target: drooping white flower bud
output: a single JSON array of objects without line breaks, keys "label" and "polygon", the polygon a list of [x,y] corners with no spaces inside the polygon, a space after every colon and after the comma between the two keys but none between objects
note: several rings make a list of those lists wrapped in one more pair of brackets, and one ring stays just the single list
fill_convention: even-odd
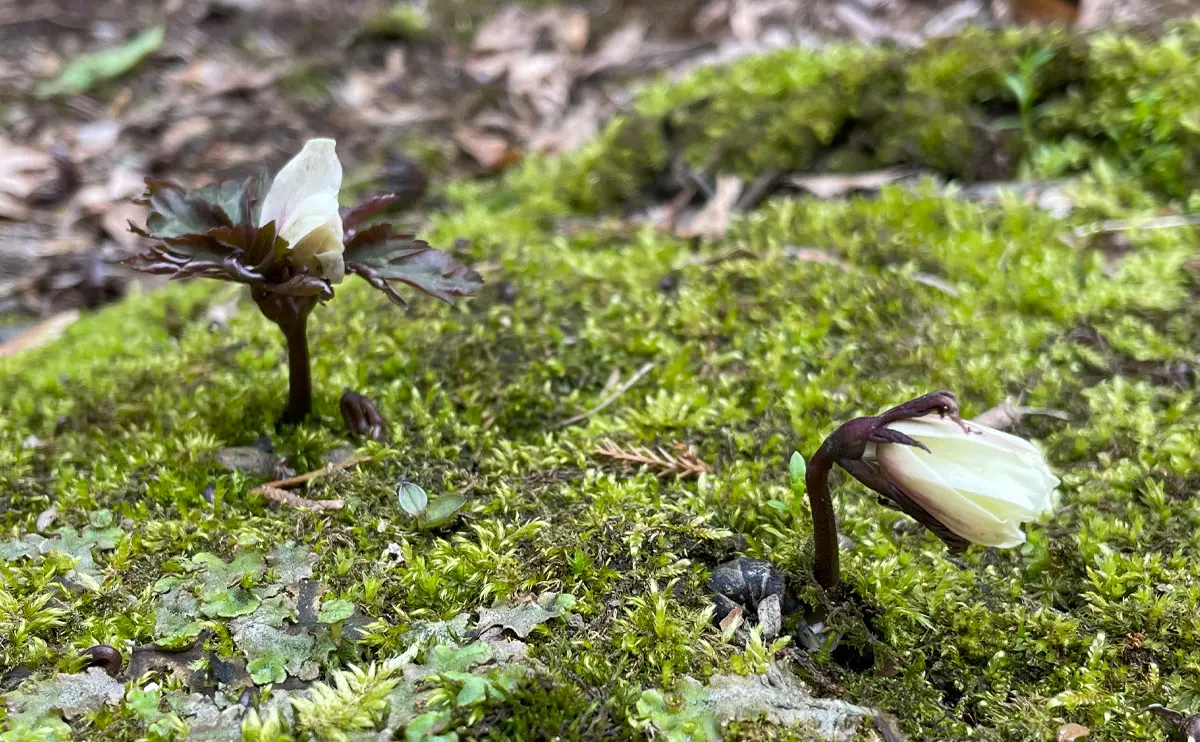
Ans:
[{"label": "drooping white flower bud", "polygon": [[298,154],[279,171],[264,198],[259,219],[259,227],[274,221],[278,235],[288,242],[290,263],[298,267],[308,267],[312,273],[334,283],[340,282],[344,276],[343,249],[343,226],[339,210],[338,194],[342,180],[342,168],[336,153],[334,139],[310,139]]},{"label": "drooping white flower bud", "polygon": [[1019,524],[1031,521],[1052,510],[1055,492],[1059,479],[1052,473],[1041,452],[1027,440],[969,421],[965,422],[966,432],[956,421],[936,415],[890,423],[886,427],[904,434],[928,447],[929,453],[915,446],[883,442],[875,446],[875,456],[880,470],[890,481],[954,533],[976,544],[999,547],[1014,547],[1027,539]]}]

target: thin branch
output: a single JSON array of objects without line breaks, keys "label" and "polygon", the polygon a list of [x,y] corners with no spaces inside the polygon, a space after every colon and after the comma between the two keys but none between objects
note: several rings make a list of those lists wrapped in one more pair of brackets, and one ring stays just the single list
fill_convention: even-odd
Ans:
[{"label": "thin branch", "polygon": [[605,439],[604,444],[595,448],[594,454],[622,462],[633,463],[661,470],[658,474],[660,478],[674,474],[678,477],[686,478],[712,472],[710,466],[700,459],[694,447],[675,444],[677,455],[672,455],[659,446],[654,452],[644,447],[633,446],[625,450],[610,440]]},{"label": "thin branch", "polygon": [[1111,220],[1089,225],[1077,227],[1074,231],[1074,236],[1079,239],[1097,234],[1144,229],[1147,230],[1177,228],[1200,225],[1200,216],[1164,216],[1145,219]]},{"label": "thin branch", "polygon": [[312,500],[301,497],[285,490],[266,485],[262,485],[253,489],[253,493],[261,494],[268,499],[297,509],[318,511],[323,510],[338,510],[344,507],[344,501],[340,499],[328,500]]},{"label": "thin branch", "polygon": [[326,475],[335,471],[343,470],[372,459],[369,455],[351,458],[344,461],[329,464],[323,468],[289,478],[266,483],[257,487],[254,491],[264,488],[285,489],[298,486],[312,480]]},{"label": "thin branch", "polygon": [[619,387],[608,397],[596,406],[585,412],[574,416],[555,424],[550,427],[551,430],[556,430],[583,420],[605,409],[633,386],[644,376],[656,366],[658,362],[651,362],[644,365],[628,380]]}]

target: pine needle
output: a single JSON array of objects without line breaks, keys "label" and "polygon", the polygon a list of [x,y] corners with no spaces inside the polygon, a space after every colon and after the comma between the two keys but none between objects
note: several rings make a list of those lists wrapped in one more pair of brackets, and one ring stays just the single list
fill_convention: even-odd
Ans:
[{"label": "pine needle", "polygon": [[673,475],[682,478],[694,477],[711,472],[710,466],[699,458],[694,446],[674,443],[676,453],[672,455],[661,447],[652,450],[644,447],[632,446],[627,449],[623,448],[609,439],[605,439],[604,443],[594,449],[594,454],[617,461],[644,466],[659,471],[657,476],[661,478]]}]

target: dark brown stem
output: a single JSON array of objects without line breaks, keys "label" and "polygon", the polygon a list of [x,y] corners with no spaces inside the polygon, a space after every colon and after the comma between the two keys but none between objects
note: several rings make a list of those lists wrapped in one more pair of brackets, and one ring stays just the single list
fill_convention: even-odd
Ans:
[{"label": "dark brown stem", "polygon": [[301,316],[297,322],[286,325],[281,325],[286,341],[288,353],[289,381],[289,390],[288,405],[281,419],[282,425],[301,423],[310,414],[312,407],[312,394],[309,352],[306,332],[307,316]]},{"label": "dark brown stem", "polygon": [[805,478],[806,488],[813,523],[814,543],[814,575],[818,584],[828,592],[837,586],[840,578],[838,535],[835,514],[827,480],[833,462],[827,449],[827,444],[823,444],[808,462]]},{"label": "dark brown stem", "polygon": [[289,396],[288,405],[280,421],[284,425],[301,423],[310,413],[312,408],[312,395],[309,352],[306,331],[308,317],[318,298],[309,296],[290,296],[257,290],[252,294],[263,314],[279,326],[285,337],[288,353],[289,377]]}]

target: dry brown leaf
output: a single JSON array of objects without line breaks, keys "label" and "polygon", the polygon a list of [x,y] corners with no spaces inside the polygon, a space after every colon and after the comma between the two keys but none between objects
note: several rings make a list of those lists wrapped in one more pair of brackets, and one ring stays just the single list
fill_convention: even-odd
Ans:
[{"label": "dry brown leaf", "polygon": [[585,76],[592,76],[612,69],[626,66],[639,55],[645,45],[648,28],[643,22],[633,22],[615,31],[605,38],[598,49],[584,64],[582,71]]},{"label": "dry brown leaf", "polygon": [[534,151],[549,154],[569,152],[577,149],[593,139],[599,134],[601,122],[614,106],[607,104],[598,96],[589,96],[574,107],[556,124],[538,133],[532,140],[531,147]]},{"label": "dry brown leaf", "polygon": [[583,52],[588,42],[590,29],[588,15],[581,11],[568,11],[568,15],[565,21],[558,26],[558,43],[567,50],[576,53]]},{"label": "dry brown leaf", "polygon": [[1080,2],[1068,0],[1011,0],[1012,18],[1018,22],[1056,23],[1072,24],[1080,14]]},{"label": "dry brown leaf", "polygon": [[79,316],[79,310],[69,310],[49,317],[19,334],[0,344],[0,357],[10,357],[22,352],[44,345],[60,337],[67,327],[76,321]]},{"label": "dry brown leaf", "polygon": [[110,153],[117,143],[123,126],[117,120],[102,120],[82,126],[75,132],[72,158],[78,162],[85,161],[95,156]]},{"label": "dry brown leaf", "polygon": [[159,142],[160,156],[167,159],[174,157],[189,143],[195,140],[206,137],[211,133],[214,127],[212,120],[205,116],[195,116],[176,121],[167,128],[162,135]]},{"label": "dry brown leaf", "polygon": [[293,494],[288,491],[263,485],[251,491],[262,495],[268,499],[297,509],[318,511],[323,510],[337,510],[344,507],[344,501],[340,499],[326,500],[310,500]]},{"label": "dry brown leaf", "polygon": [[1066,723],[1059,728],[1057,736],[1057,742],[1072,742],[1089,736],[1091,731],[1088,727],[1075,723]]},{"label": "dry brown leaf", "polygon": [[828,174],[793,176],[785,180],[789,184],[802,189],[820,198],[829,199],[840,197],[853,192],[878,190],[882,186],[895,182],[911,175],[912,171],[902,168],[890,168],[883,170],[850,174]]},{"label": "dry brown leaf", "polygon": [[217,96],[241,90],[254,90],[269,85],[287,70],[288,66],[277,66],[261,69],[235,62],[217,59],[203,59],[195,62],[169,78],[168,85],[177,95],[189,90],[194,90],[206,96]]},{"label": "dry brown leaf", "polygon": [[504,136],[486,133],[469,126],[457,126],[454,131],[455,139],[462,148],[486,170],[490,172],[497,172],[519,160],[520,154]]},{"label": "dry brown leaf", "polygon": [[0,217],[16,221],[24,221],[28,218],[30,211],[21,201],[7,194],[0,192]]},{"label": "dry brown leaf", "polygon": [[731,624],[742,620],[745,610],[741,605],[736,605],[719,623],[719,627],[723,632],[727,630]]},{"label": "dry brown leaf", "polygon": [[147,213],[146,207],[127,201],[123,201],[112,205],[104,211],[101,217],[101,225],[107,235],[127,251],[133,251],[140,243],[140,237],[129,230],[129,223],[144,224]]},{"label": "dry brown leaf", "polygon": [[472,46],[472,52],[477,55],[520,50],[531,47],[536,33],[536,25],[532,22],[529,11],[519,5],[513,4],[505,7],[478,27]]},{"label": "dry brown leaf", "polygon": [[48,152],[13,143],[0,137],[0,194],[6,194],[19,201],[28,197],[41,186],[55,177],[57,173],[53,158]]},{"label": "dry brown leaf", "polygon": [[511,64],[508,73],[508,89],[511,96],[525,99],[533,108],[539,120],[553,119],[560,116],[569,102],[571,88],[574,81],[576,64],[570,55],[549,52],[525,55]]},{"label": "dry brown leaf", "polygon": [[738,176],[724,175],[717,178],[714,194],[701,210],[683,221],[676,230],[677,235],[685,237],[699,237],[718,238],[724,236],[728,228],[729,218],[734,206],[737,202],[744,185]]}]

